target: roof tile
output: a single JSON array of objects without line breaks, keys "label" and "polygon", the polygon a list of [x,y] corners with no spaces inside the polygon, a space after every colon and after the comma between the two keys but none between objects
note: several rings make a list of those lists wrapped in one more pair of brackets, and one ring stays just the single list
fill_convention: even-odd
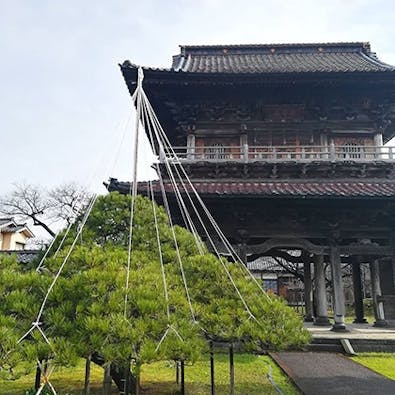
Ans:
[{"label": "roof tile", "polygon": [[[395,182],[387,181],[371,182],[338,181],[322,182],[312,181],[298,182],[288,181],[284,182],[280,181],[272,182],[192,182],[198,193],[202,195],[234,195],[272,197],[270,196],[292,197],[329,197],[334,198],[371,197],[378,197],[395,198]],[[126,194],[130,189],[129,183],[111,179],[108,189],[112,191],[116,190]],[[168,181],[164,181],[164,187],[166,192],[172,194],[174,191],[172,184]],[[147,182],[139,182],[138,189],[140,193],[145,194],[147,190]],[[153,181],[153,188],[155,192],[160,192],[160,185],[158,181]],[[180,192],[185,192],[182,186],[179,184]],[[188,192],[191,192],[191,188],[186,186]]]}]

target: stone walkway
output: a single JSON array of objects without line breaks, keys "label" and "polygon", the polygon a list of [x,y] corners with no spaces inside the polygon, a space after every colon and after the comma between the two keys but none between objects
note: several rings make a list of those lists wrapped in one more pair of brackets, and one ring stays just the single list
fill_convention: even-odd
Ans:
[{"label": "stone walkway", "polygon": [[283,369],[305,395],[395,395],[395,381],[386,378],[361,365],[356,363],[350,359],[339,354],[314,352],[282,352],[271,354],[273,358]]},{"label": "stone walkway", "polygon": [[374,327],[368,324],[347,324],[348,332],[336,332],[330,331],[331,327],[325,327],[315,326],[311,323],[305,323],[304,325],[307,330],[312,334],[313,338],[335,338],[342,339],[340,338],[353,339],[366,339],[389,340],[395,340],[395,328],[384,328]]}]

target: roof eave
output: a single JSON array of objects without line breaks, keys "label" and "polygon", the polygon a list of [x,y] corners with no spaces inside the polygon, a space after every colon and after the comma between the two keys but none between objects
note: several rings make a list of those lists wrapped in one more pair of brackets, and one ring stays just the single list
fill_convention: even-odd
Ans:
[{"label": "roof eave", "polygon": [[[256,73],[205,73],[178,71],[170,69],[158,69],[143,67],[145,78],[144,80],[146,84],[158,84],[184,82],[199,83],[222,83],[226,81],[231,81],[239,84],[248,83],[249,81],[276,82],[286,81],[290,79],[304,81],[315,80],[338,80],[344,78],[366,79],[367,76],[375,79],[392,80],[395,84],[395,70],[390,69],[383,71],[374,71],[358,72],[354,71],[334,72],[324,72],[320,71],[312,72],[278,72]],[[131,93],[133,93],[137,82],[137,71],[139,66],[130,64],[126,66],[120,65],[122,73]]]}]

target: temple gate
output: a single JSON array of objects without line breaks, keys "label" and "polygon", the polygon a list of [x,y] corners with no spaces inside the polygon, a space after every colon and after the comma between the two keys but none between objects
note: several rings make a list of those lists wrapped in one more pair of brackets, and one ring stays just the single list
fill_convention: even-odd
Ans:
[{"label": "temple gate", "polygon": [[[365,323],[360,264],[368,262],[370,266],[376,325],[395,325],[395,147],[384,145],[395,136],[395,68],[380,61],[372,51],[368,43],[337,43],[333,44],[298,44],[207,46],[182,46],[170,69],[144,68],[144,86],[165,131],[195,187],[227,237],[245,262],[261,256],[274,256],[304,263],[306,318],[318,325],[328,325],[325,265],[330,266],[334,306],[333,330],[346,330],[342,269],[345,263],[351,263],[355,303],[355,322]],[[120,66],[130,92],[135,92],[138,67],[127,61]],[[128,193],[129,183],[111,179],[107,189]],[[176,198],[170,182],[165,179],[164,186],[170,197],[170,205],[176,211]],[[154,190],[160,200],[159,182],[154,183]],[[145,193],[145,183],[139,183],[139,191]],[[300,250],[300,255],[289,254],[289,250]],[[163,158],[159,157],[157,166],[163,166]]]}]

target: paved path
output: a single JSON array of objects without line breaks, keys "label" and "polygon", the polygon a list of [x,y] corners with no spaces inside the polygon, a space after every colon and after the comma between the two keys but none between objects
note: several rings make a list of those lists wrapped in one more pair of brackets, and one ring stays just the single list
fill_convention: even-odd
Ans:
[{"label": "paved path", "polygon": [[270,354],[275,360],[291,378],[299,388],[306,395],[395,395],[395,381],[386,378],[355,362],[350,359],[339,354],[329,353],[307,352],[282,352]]}]

